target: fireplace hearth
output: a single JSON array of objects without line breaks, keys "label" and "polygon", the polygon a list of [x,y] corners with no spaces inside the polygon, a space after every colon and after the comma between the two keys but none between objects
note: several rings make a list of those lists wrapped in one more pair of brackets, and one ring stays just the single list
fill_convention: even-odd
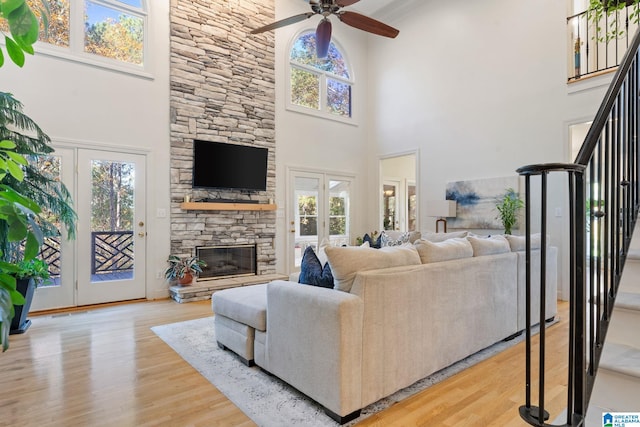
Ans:
[{"label": "fireplace hearth", "polygon": [[216,246],[196,247],[196,255],[208,265],[202,269],[203,271],[199,276],[199,280],[203,280],[233,277],[256,275],[257,268],[256,259],[256,245],[222,245]]}]

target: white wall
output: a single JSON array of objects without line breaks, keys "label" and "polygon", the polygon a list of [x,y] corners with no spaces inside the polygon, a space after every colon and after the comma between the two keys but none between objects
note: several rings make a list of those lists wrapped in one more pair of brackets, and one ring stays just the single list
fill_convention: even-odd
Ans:
[{"label": "white wall", "polygon": [[[424,201],[444,198],[446,182],[514,175],[517,168],[528,164],[569,161],[568,124],[588,120],[593,117],[604,94],[603,85],[590,90],[579,90],[602,82],[581,83],[571,87],[567,86],[566,3],[555,0],[521,2],[506,0],[487,0],[480,2],[443,2],[431,0],[416,3],[411,12],[388,23],[401,30],[396,40],[369,37],[369,83],[371,155],[377,156],[419,148],[419,199],[422,215],[420,224],[431,224],[424,216]],[[565,217],[552,217],[551,224],[552,245],[560,244]],[[560,206],[557,195],[553,195],[550,205],[553,213]],[[368,222],[373,223],[377,209],[370,205]],[[374,195],[376,179],[370,179],[369,193]]]},{"label": "white wall", "polygon": [[[0,71],[0,90],[13,93],[24,105],[24,110],[58,145],[141,152],[147,155],[147,243],[147,296],[152,299],[168,296],[167,286],[163,279],[156,279],[156,272],[165,268],[169,249],[169,82],[169,0],[156,0],[148,2],[151,16],[148,38],[151,42],[148,60],[151,79],[108,70],[37,53],[33,58],[29,56],[22,70],[7,61]],[[155,217],[159,208],[166,209],[166,218]]]},{"label": "white wall", "polygon": [[[278,212],[276,244],[277,271],[283,273],[289,272],[287,262],[288,214],[284,208],[290,189],[287,179],[287,168],[294,168],[335,172],[356,176],[353,203],[355,214],[352,224],[352,232],[354,236],[363,234],[366,229],[364,225],[366,215],[368,167],[367,148],[367,137],[368,120],[366,112],[368,81],[366,35],[341,23],[336,17],[330,17],[333,28],[332,39],[346,52],[355,81],[353,89],[353,100],[355,125],[347,124],[286,110],[286,98],[288,57],[288,50],[292,41],[304,29],[315,29],[321,17],[315,16],[307,20],[276,30],[276,202],[280,208]],[[298,0],[276,0],[276,20],[309,11],[307,4]]]}]

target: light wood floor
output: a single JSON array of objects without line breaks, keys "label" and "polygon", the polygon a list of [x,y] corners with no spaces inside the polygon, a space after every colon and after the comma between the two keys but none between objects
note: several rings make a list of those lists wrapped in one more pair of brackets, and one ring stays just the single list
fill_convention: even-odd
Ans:
[{"label": "light wood floor", "polygon": [[[214,387],[151,331],[152,326],[197,318],[211,315],[209,301],[181,304],[168,300],[97,307],[66,313],[31,316],[33,324],[25,335],[11,335],[10,350],[0,355],[0,426],[250,426],[255,425]],[[518,416],[518,408],[524,401],[524,343],[521,343],[362,422],[359,426],[527,426]],[[566,351],[560,350],[548,355],[547,366],[555,371],[547,379],[547,407],[554,417],[563,409],[566,398]],[[566,302],[559,306],[561,321],[547,329],[548,349],[565,348],[568,327]]]}]

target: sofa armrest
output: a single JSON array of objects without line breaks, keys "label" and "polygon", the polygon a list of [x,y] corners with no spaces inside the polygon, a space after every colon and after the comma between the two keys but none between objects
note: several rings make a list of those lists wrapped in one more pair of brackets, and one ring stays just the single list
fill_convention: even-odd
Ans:
[{"label": "sofa armrest", "polygon": [[344,416],[361,408],[361,372],[363,303],[361,298],[345,292],[284,281],[275,281],[268,284],[267,291],[267,352],[266,369],[338,415]]}]

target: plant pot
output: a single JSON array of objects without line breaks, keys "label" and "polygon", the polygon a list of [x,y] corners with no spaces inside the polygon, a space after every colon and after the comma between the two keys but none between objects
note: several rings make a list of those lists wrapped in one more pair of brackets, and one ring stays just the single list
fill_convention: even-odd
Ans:
[{"label": "plant pot", "polygon": [[23,279],[18,279],[16,285],[17,290],[25,297],[25,305],[14,305],[15,314],[11,324],[10,334],[24,334],[31,324],[31,320],[27,319],[28,315],[35,291],[36,286],[34,278],[27,278]]},{"label": "plant pot", "polygon": [[179,285],[186,286],[191,284],[193,280],[193,277],[191,273],[187,272],[188,273],[185,273],[184,277],[178,279],[178,281]]}]

